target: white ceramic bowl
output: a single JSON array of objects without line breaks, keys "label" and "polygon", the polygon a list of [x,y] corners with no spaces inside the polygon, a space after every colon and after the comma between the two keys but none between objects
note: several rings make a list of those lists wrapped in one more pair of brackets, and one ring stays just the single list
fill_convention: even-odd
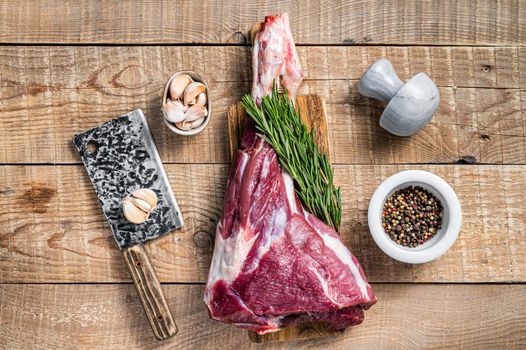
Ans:
[{"label": "white ceramic bowl", "polygon": [[206,88],[207,103],[206,107],[208,111],[208,115],[206,116],[205,120],[202,125],[194,129],[188,130],[184,130],[180,129],[170,122],[164,118],[164,112],[162,112],[163,121],[170,130],[177,134],[185,136],[190,136],[195,135],[199,133],[206,128],[211,118],[212,112],[212,104],[210,98],[210,94],[209,87],[206,81],[200,76],[196,73],[191,71],[179,71],[171,76],[171,77],[166,84],[164,91],[163,98],[163,106],[167,101],[169,93],[169,87],[172,80],[177,76],[185,74],[190,76],[194,81],[203,83]]},{"label": "white ceramic bowl", "polygon": [[[461,206],[457,196],[448,183],[436,175],[425,171],[415,170],[403,171],[391,176],[381,183],[372,196],[368,211],[368,225],[373,238],[380,249],[392,258],[402,262],[414,264],[429,262],[443,255],[454,243],[460,231],[462,218]],[[419,186],[431,192],[441,203],[443,207],[442,216],[443,220],[442,227],[433,238],[414,248],[405,247],[396,243],[387,235],[382,226],[382,213],[384,204],[388,196],[398,190],[409,186]]]}]

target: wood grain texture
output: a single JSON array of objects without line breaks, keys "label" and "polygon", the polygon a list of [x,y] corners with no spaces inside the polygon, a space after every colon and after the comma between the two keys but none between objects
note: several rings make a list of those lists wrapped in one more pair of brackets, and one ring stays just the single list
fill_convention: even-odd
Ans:
[{"label": "wood grain texture", "polygon": [[[341,186],[343,211],[341,233],[344,241],[362,264],[370,281],[380,282],[526,282],[526,241],[523,236],[526,225],[526,166],[478,165],[335,165],[335,183]],[[84,168],[80,165],[66,166],[0,166],[0,242],[0,282],[115,282],[130,281],[126,269],[98,203]],[[422,265],[403,264],[389,258],[379,250],[370,235],[367,225],[367,209],[372,193],[385,178],[399,171],[411,169],[428,170],[444,178],[458,194],[463,210],[462,230],[458,239],[449,252],[436,261]],[[206,282],[213,247],[216,226],[222,211],[224,193],[229,171],[229,165],[191,164],[174,164],[164,165],[186,223],[185,228],[150,242],[146,246],[161,282]]]},{"label": "wood grain texture", "polygon": [[293,35],[298,44],[402,43],[407,44],[526,44],[526,7],[524,1],[504,1],[480,0],[476,2],[447,0],[438,2],[430,0],[379,1],[367,0],[360,1],[304,0],[295,2],[269,1],[255,3],[247,0],[232,1],[173,2],[158,0],[146,0],[130,2],[112,1],[101,3],[96,0],[72,1],[41,0],[35,1],[24,0],[18,1],[9,0],[2,2],[0,9],[0,41],[6,43],[124,43],[128,44],[179,43],[245,43],[252,24],[262,20],[264,16],[285,11],[289,13]]},{"label": "wood grain texture", "polygon": [[[319,94],[326,102],[332,161],[336,163],[334,180],[342,186],[344,212],[341,232],[345,242],[362,263],[370,280],[397,284],[373,284],[380,301],[367,314],[365,323],[333,338],[291,342],[286,345],[296,349],[427,348],[526,349],[526,285],[421,284],[417,282],[526,282],[526,201],[526,133],[526,0],[434,1],[430,0],[284,1],[238,1],[170,2],[165,0],[113,1],[8,0],[0,2],[0,231],[0,348],[12,349],[118,349],[122,348],[217,349],[282,349],[282,344],[253,345],[241,329],[209,320],[202,298],[203,285],[168,285],[163,287],[181,328],[177,336],[161,344],[152,335],[138,297],[131,284],[105,284],[131,281],[88,179],[70,142],[73,134],[139,107],[145,111],[165,164],[170,179],[186,220],[186,228],[149,243],[146,248],[162,282],[202,282],[206,279],[229,170],[227,107],[250,91],[251,71],[247,34],[252,24],[268,14],[288,11],[306,78],[300,94]],[[386,176],[409,168],[429,170],[445,178],[458,193],[465,214],[461,236],[449,252],[437,261],[420,266],[397,263],[378,250],[369,235],[366,214],[369,197]],[[377,125],[383,106],[358,95],[357,82],[367,66],[382,56],[390,59],[403,80],[423,70],[440,86],[441,106],[433,122],[417,135],[406,140],[389,135]],[[182,138],[169,133],[162,123],[160,109],[163,86],[172,73],[185,69],[197,71],[209,81],[215,108],[211,125],[198,137]],[[516,165],[442,165],[456,162]],[[188,43],[221,44],[217,46],[168,46]],[[30,163],[66,164],[55,166],[23,166]],[[90,282],[95,285],[47,283]],[[40,46],[47,43],[79,46]]]},{"label": "wood grain texture", "polygon": [[[165,342],[157,342],[152,335],[132,285],[0,285],[0,337],[3,347],[14,350],[27,348],[29,343],[33,349],[69,349],[73,346],[78,349],[254,349],[284,349],[283,344],[254,345],[250,343],[244,331],[229,325],[209,319],[203,301],[203,285],[166,285],[165,289],[168,300],[179,317],[180,330],[178,335]],[[409,349],[521,349],[526,347],[526,285],[451,285],[373,284],[379,302],[367,312],[364,323],[348,330],[336,337],[286,343],[292,349]]]},{"label": "wood grain texture", "polygon": [[[332,162],[346,164],[451,163],[467,158],[479,163],[526,164],[525,114],[526,79],[521,75],[526,69],[526,51],[521,48],[441,47],[358,47],[299,47],[299,56],[305,71],[306,80],[300,90],[300,94],[319,94],[326,102]],[[236,102],[250,90],[250,55],[248,47],[38,47],[3,46],[0,52],[0,163],[79,163],[79,159],[70,142],[73,135],[133,109],[142,108],[148,119],[163,161],[173,163],[230,163],[228,145],[224,139],[227,134],[226,112],[229,105]],[[406,79],[420,71],[428,73],[440,87],[441,103],[437,115],[426,128],[411,138],[401,138],[390,135],[377,125],[383,108],[380,104],[359,95],[357,87],[359,77],[370,63],[383,56],[390,58],[402,79]],[[161,97],[165,82],[174,71],[190,69],[204,75],[210,84],[210,92],[215,108],[210,125],[200,135],[191,138],[181,137],[170,132],[161,119]]]},{"label": "wood grain texture", "polygon": [[167,302],[161,285],[158,278],[153,265],[150,260],[146,251],[142,245],[136,245],[124,249],[122,253],[125,262],[144,310],[146,316],[156,339],[160,340],[164,340],[176,335],[178,330]]},{"label": "wood grain texture", "polygon": [[236,153],[239,148],[239,144],[241,140],[244,133],[245,125],[244,120],[245,122],[246,113],[241,103],[234,103],[228,107],[227,115],[228,135],[228,141],[230,158],[233,162],[235,161]]},{"label": "wood grain texture", "polygon": [[325,102],[321,96],[317,95],[308,95],[304,96],[297,96],[296,105],[300,113],[300,118],[303,123],[306,124],[308,129],[314,131],[314,139],[318,147],[321,152],[330,156],[330,141],[328,132],[326,110]]},{"label": "wood grain texture", "polygon": [[314,323],[309,323],[297,325],[290,325],[276,332],[261,335],[254,331],[248,331],[248,336],[251,342],[259,344],[262,344],[291,342],[299,340],[305,340],[318,338],[331,337],[331,338],[342,334],[345,330],[334,330],[328,322],[316,322]]},{"label": "wood grain texture", "polygon": [[[252,80],[252,75],[250,47],[230,46],[30,46],[0,46],[0,87],[26,86],[30,92],[38,88],[51,87],[51,92],[65,88],[99,88],[103,90],[118,88],[122,90],[152,89],[163,86],[174,72],[186,69],[197,71],[205,76],[209,82],[248,82]],[[514,46],[501,47],[425,46],[354,46],[298,46],[297,50],[306,80],[358,80],[370,64],[383,56],[391,60],[400,78],[405,80],[419,72],[425,72],[441,87],[526,88],[526,83],[523,72],[526,67],[526,48]]]}]

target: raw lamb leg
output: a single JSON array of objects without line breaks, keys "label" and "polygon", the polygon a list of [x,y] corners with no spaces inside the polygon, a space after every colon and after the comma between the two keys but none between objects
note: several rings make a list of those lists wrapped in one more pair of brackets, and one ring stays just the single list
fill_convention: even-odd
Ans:
[{"label": "raw lamb leg", "polygon": [[[225,197],[223,213],[217,228],[215,246],[204,298],[211,318],[256,331],[261,334],[276,331],[290,324],[324,321],[337,330],[361,323],[364,318],[364,311],[376,302],[376,298],[357,260],[346,247],[335,230],[328,226],[304,209],[294,190],[293,180],[280,166],[275,151],[256,134],[249,120],[244,136],[229,178]],[[259,103],[262,97],[271,92],[273,83],[279,76],[282,87],[286,89],[291,97],[295,97],[303,76],[288,23],[288,15],[267,16],[256,37],[253,49],[254,81],[252,96]]]}]

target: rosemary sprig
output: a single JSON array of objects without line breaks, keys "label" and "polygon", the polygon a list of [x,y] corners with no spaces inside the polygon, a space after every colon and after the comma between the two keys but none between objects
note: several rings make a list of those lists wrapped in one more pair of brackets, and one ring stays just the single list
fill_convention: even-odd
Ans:
[{"label": "rosemary sprig", "polygon": [[333,180],[333,172],[327,155],[320,151],[314,139],[314,131],[309,132],[306,126],[300,119],[299,113],[295,108],[293,103],[286,94],[279,94],[276,87],[270,96],[263,97],[261,107],[257,106],[250,95],[245,95],[242,100],[242,104],[249,116],[255,121],[257,129],[263,133],[262,137],[271,145],[276,152],[281,164],[294,180],[296,192],[305,206],[307,210],[329,225],[338,230],[341,222],[341,202],[340,189],[335,187]]}]

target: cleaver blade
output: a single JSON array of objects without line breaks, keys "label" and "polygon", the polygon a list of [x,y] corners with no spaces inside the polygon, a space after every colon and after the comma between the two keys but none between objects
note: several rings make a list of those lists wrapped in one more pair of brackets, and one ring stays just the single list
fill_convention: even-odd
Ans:
[{"label": "cleaver blade", "polygon": [[[101,206],[113,233],[120,250],[158,237],[183,226],[184,222],[165,172],[144,114],[139,108],[127,114],[106,122],[99,126],[74,136],[74,143],[81,157],[98,197]],[[146,222],[138,225],[129,222],[123,215],[121,203],[122,199],[141,188],[148,188],[154,191],[158,197],[158,203]]]},{"label": "cleaver blade", "polygon": [[[177,333],[177,327],[170,311],[154,268],[143,245],[146,241],[151,240],[183,226],[184,222],[158,153],[151,133],[143,112],[138,109],[106,122],[94,128],[76,135],[73,141],[81,157],[118,246],[121,251],[155,336],[160,340],[168,338]],[[146,222],[137,225],[130,222],[124,217],[121,203],[124,198],[140,188],[152,189],[158,197],[158,203]]]}]

